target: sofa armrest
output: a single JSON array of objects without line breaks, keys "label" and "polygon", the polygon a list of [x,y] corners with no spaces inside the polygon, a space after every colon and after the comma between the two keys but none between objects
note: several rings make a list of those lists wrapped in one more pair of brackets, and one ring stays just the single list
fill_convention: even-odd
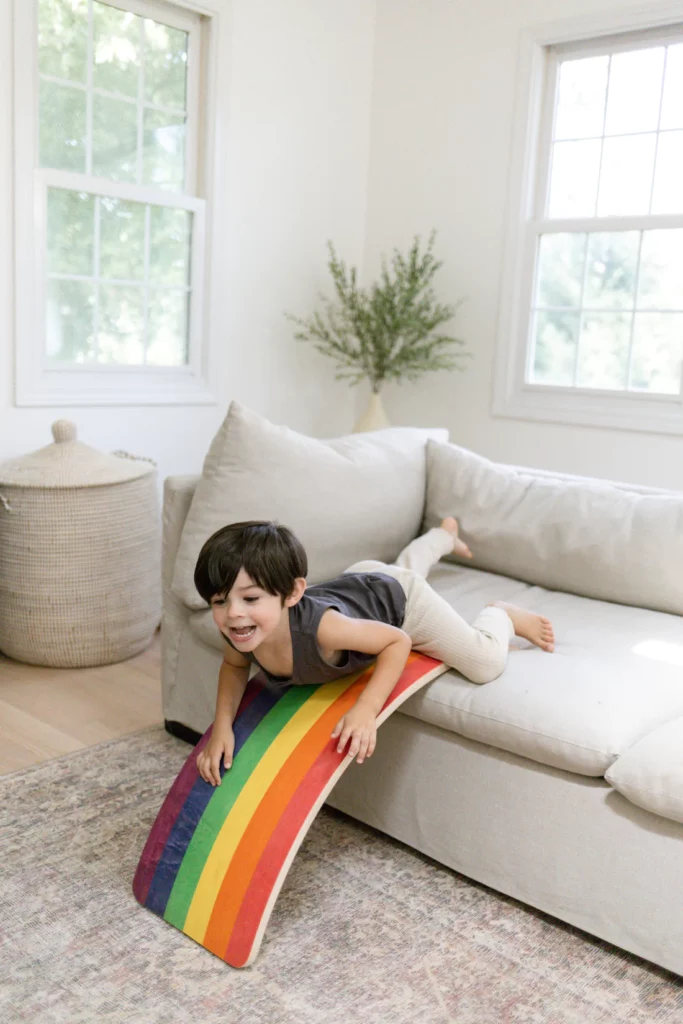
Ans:
[{"label": "sofa armrest", "polygon": [[177,718],[177,705],[183,706],[178,697],[179,683],[177,677],[179,650],[184,635],[188,627],[189,610],[173,594],[171,588],[177,554],[186,518],[200,477],[196,475],[168,476],[164,481],[163,496],[162,564],[161,674],[163,715],[169,729],[168,721]]},{"label": "sofa armrest", "polygon": [[177,475],[167,477],[164,481],[163,504],[163,549],[162,570],[164,589],[170,591],[176,559],[183,528],[200,475]]}]

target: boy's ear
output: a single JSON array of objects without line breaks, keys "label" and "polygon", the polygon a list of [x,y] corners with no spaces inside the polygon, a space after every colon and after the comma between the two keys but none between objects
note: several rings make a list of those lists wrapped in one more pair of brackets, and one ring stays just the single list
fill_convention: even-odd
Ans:
[{"label": "boy's ear", "polygon": [[294,586],[289,596],[285,599],[284,604],[285,607],[291,607],[297,604],[303,595],[307,586],[305,578],[299,577],[295,579]]}]

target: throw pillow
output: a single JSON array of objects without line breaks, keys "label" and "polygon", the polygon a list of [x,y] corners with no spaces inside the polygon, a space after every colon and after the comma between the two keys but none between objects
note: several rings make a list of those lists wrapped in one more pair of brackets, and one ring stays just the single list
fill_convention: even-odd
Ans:
[{"label": "throw pillow", "polygon": [[683,615],[683,593],[680,570],[683,561],[683,494],[559,474],[555,477],[543,472],[496,463],[463,448],[430,440],[427,449],[427,494],[423,530],[436,525],[448,514],[458,518],[462,537],[474,553],[472,561],[449,556],[449,560],[555,590]]},{"label": "throw pillow", "polygon": [[229,523],[252,519],[273,519],[293,530],[306,549],[309,562],[309,584],[337,576],[356,561],[372,558],[391,563],[408,543],[417,536],[423,515],[426,477],[426,442],[430,437],[447,440],[447,430],[398,427],[322,441],[275,424],[233,401],[222,425],[211,443],[183,530],[173,575],[172,591],[188,607],[196,610],[207,607],[194,587],[194,569],[201,546],[216,530]]}]

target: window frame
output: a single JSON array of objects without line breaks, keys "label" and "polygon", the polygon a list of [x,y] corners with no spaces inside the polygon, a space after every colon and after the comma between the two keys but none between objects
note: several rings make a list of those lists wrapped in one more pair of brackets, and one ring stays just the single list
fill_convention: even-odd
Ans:
[{"label": "window frame", "polygon": [[[108,5],[142,16],[154,18],[189,33],[185,191],[178,192],[147,185],[117,182],[83,173],[38,167],[39,112],[38,107],[39,78],[37,36],[38,0],[14,0],[14,81],[15,319],[15,406],[53,406],[214,404],[219,400],[207,383],[212,379],[212,347],[205,314],[208,300],[207,273],[209,238],[205,223],[211,206],[210,186],[214,176],[214,140],[205,129],[215,108],[215,41],[218,13],[212,5],[181,0],[170,5],[154,0],[106,0]],[[47,192],[49,187],[75,189],[94,194],[189,210],[193,215],[190,276],[191,292],[187,364],[178,367],[66,364],[48,360],[45,343]],[[200,53],[206,54],[208,71],[200,66]],[[203,93],[208,112],[202,112],[199,95]]]},{"label": "window frame", "polygon": [[[495,417],[564,423],[683,435],[683,379],[680,395],[666,395],[531,383],[525,380],[533,349],[528,333],[534,294],[538,239],[543,230],[583,232],[661,227],[683,227],[683,215],[655,215],[558,219],[545,219],[551,137],[559,62],[568,52],[577,57],[597,54],[607,48],[628,50],[662,41],[670,41],[674,33],[683,40],[683,2],[668,2],[620,13],[582,16],[534,26],[521,32],[515,106],[513,145],[508,196],[508,218],[502,272],[491,413]],[[628,33],[640,33],[639,39],[611,39]]]}]

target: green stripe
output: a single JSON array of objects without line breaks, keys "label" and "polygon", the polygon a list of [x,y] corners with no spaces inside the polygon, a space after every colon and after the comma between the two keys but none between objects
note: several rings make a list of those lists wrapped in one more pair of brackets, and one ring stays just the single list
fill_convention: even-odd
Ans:
[{"label": "green stripe", "polygon": [[214,792],[197,826],[180,865],[164,914],[164,919],[182,930],[197,886],[208,857],[226,818],[257,765],[270,745],[283,730],[291,719],[319,687],[315,685],[294,686],[284,694],[253,731],[235,759],[230,770],[224,773],[220,786],[215,787]]}]

